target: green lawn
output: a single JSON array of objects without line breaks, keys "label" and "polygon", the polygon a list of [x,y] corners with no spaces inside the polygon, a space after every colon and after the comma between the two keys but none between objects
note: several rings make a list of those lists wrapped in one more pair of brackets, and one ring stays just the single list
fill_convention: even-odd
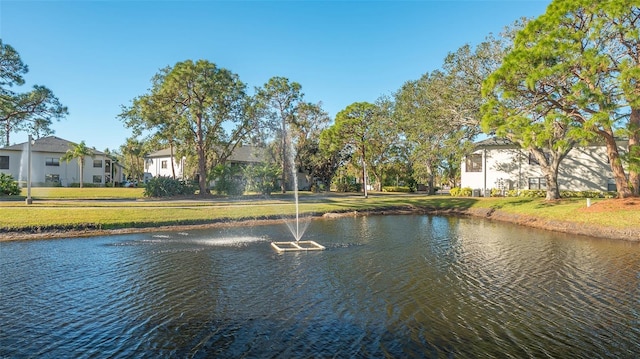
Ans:
[{"label": "green lawn", "polygon": [[[31,197],[35,199],[130,199],[143,198],[143,194],[144,188],[129,188],[115,187],[111,188],[107,187],[88,187],[84,188],[64,187],[32,187],[31,192]],[[21,195],[25,197],[27,196],[27,189],[23,187]]]},{"label": "green lawn", "polygon": [[[161,225],[190,224],[199,224],[246,219],[280,218],[295,215],[294,197],[292,193],[274,195],[266,199],[259,196],[252,196],[235,198],[213,197],[206,199],[174,199],[168,200],[146,199],[142,197],[143,188],[32,188],[33,205],[26,205],[23,196],[10,199],[0,197],[0,231],[101,228],[108,229],[135,227],[153,227]],[[303,214],[391,209],[395,208],[464,209],[474,208],[495,209],[511,213],[533,216],[539,218],[592,224],[624,229],[635,228],[640,221],[640,208],[605,212],[584,211],[586,199],[570,199],[549,203],[541,199],[521,198],[460,198],[445,196],[428,196],[417,194],[398,194],[376,193],[366,199],[356,194],[321,194],[301,193],[300,198],[300,210]],[[594,199],[593,204],[603,200]]]}]

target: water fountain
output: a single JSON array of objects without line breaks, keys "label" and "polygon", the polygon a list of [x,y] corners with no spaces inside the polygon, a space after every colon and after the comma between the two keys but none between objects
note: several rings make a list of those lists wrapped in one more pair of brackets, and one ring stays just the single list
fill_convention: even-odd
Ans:
[{"label": "water fountain", "polygon": [[298,183],[297,171],[295,165],[295,161],[293,145],[291,140],[289,131],[287,131],[286,136],[287,136],[286,141],[289,145],[289,155],[287,159],[289,162],[292,174],[296,213],[294,222],[288,221],[285,222],[295,239],[295,241],[283,242],[272,242],[271,244],[273,248],[279,252],[294,251],[312,251],[323,250],[326,248],[312,240],[300,241],[309,224],[309,221],[300,222]]}]

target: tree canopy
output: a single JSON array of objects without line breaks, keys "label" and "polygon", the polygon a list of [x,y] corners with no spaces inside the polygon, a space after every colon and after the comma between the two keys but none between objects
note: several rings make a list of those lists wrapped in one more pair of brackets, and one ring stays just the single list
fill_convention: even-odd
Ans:
[{"label": "tree canopy", "polygon": [[135,99],[130,107],[124,108],[120,116],[128,127],[152,131],[167,139],[179,133],[183,150],[193,149],[197,159],[198,182],[201,196],[209,192],[207,181],[212,174],[210,170],[220,163],[224,163],[236,147],[240,145],[258,126],[258,119],[253,108],[254,104],[251,99],[245,92],[246,86],[237,75],[206,60],[187,60],[161,70],[152,80],[152,87],[148,93]]},{"label": "tree canopy", "polygon": [[87,144],[83,141],[70,147],[60,159],[67,162],[77,158],[79,169],[80,188],[83,188],[84,176],[84,172],[85,156],[94,156],[94,151],[85,145]]},{"label": "tree canopy", "polygon": [[20,86],[26,82],[23,77],[28,71],[28,66],[23,63],[17,51],[11,46],[0,41],[0,134],[4,135],[5,145],[10,145],[10,135],[15,132],[24,131],[37,137],[49,135],[54,132],[51,127],[53,120],[59,120],[68,114],[68,110],[61,103],[51,90],[42,85],[34,85],[30,92],[18,93],[12,90],[13,85]]},{"label": "tree canopy", "polygon": [[[545,14],[530,22],[517,34],[513,49],[497,72],[489,78],[485,86],[486,93],[492,98],[485,112],[486,130],[495,130],[520,140],[524,145],[534,148],[546,143],[546,148],[560,154],[574,141],[602,141],[606,145],[610,164],[620,197],[637,194],[640,183],[637,161],[640,142],[640,40],[638,26],[640,19],[640,8],[637,0],[604,1],[574,0],[556,1],[550,4]],[[620,135],[628,138],[629,153],[620,153],[616,141]],[[625,158],[629,172],[628,181],[623,162]]]},{"label": "tree canopy", "polygon": [[256,96],[263,110],[267,121],[265,128],[268,137],[270,134],[275,141],[273,142],[279,155],[276,159],[280,162],[281,170],[281,177],[280,184],[282,193],[286,193],[287,183],[287,178],[294,175],[291,167],[293,165],[291,158],[294,154],[289,153],[293,150],[290,128],[297,125],[299,108],[303,103],[302,100],[304,96],[299,83],[290,81],[284,77],[273,77],[260,88],[256,89]]}]

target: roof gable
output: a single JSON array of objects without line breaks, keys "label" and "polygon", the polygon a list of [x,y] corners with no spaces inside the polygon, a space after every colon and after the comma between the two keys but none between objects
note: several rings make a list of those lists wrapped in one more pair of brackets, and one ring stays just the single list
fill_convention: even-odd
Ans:
[{"label": "roof gable", "polygon": [[499,147],[507,147],[511,148],[514,147],[518,147],[518,145],[507,139],[503,138],[496,137],[492,137],[481,141],[476,142],[475,144],[476,148]]},{"label": "roof gable", "polygon": [[[266,152],[264,148],[255,146],[247,145],[243,145],[235,148],[231,155],[229,156],[228,160],[234,162],[257,163],[264,162],[266,158]],[[171,152],[170,148],[166,148],[149,154],[145,158],[158,158],[171,157]],[[174,150],[174,157],[176,156],[175,149]]]},{"label": "roof gable", "polygon": [[[69,141],[63,139],[55,136],[48,136],[43,138],[35,139],[31,148],[32,152],[62,153],[66,153],[68,150],[77,145],[76,143]],[[0,149],[3,150],[21,151],[25,149],[27,142],[16,144],[11,146],[7,146]],[[104,153],[100,151],[96,150],[92,148],[91,150],[97,155],[104,155]]]}]

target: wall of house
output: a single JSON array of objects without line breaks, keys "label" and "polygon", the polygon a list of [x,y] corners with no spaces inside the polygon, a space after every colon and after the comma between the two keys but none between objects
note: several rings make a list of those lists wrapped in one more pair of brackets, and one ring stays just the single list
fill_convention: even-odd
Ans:
[{"label": "wall of house", "polygon": [[[11,175],[15,180],[20,180],[21,176],[21,169],[24,176],[25,181],[27,175],[26,169],[28,158],[27,160],[26,152],[12,151],[0,151],[0,156],[9,156],[9,169],[0,169],[0,173]],[[26,154],[25,155],[23,160],[22,153]]]},{"label": "wall of house", "polygon": [[[68,162],[60,160],[61,153],[32,152],[31,179],[32,185],[44,185],[52,179],[55,178],[59,179],[61,185],[66,187],[74,183],[80,183],[80,178],[79,165],[77,159]],[[0,170],[0,172],[10,175],[20,182],[21,186],[26,186],[28,174],[27,170],[28,166],[28,155],[27,151],[3,151],[0,155],[5,156],[9,155],[9,170]],[[87,155],[83,169],[84,175],[84,183],[94,183],[100,185],[104,185],[105,181],[105,164],[106,156],[96,156],[93,158]],[[94,167],[94,160],[100,161],[100,167]]]},{"label": "wall of house", "polygon": [[[145,172],[150,173],[152,177],[172,177],[173,173],[171,160],[169,156],[165,157],[154,157],[145,159]],[[174,166],[176,178],[183,178],[183,167],[184,161],[174,160],[173,166]],[[163,161],[164,161],[166,165],[163,169]]]},{"label": "wall of house", "polygon": [[486,187],[486,195],[490,194],[491,189],[498,189],[509,190],[526,188],[527,180],[528,177],[541,177],[541,172],[536,168],[528,165],[528,158],[521,150],[514,148],[489,148],[478,150],[472,153],[482,155],[482,170],[478,172],[468,172],[466,166],[466,161],[462,163],[461,170],[461,186],[471,188],[478,191],[484,197]]},{"label": "wall of house", "polygon": [[[472,153],[482,155],[482,172],[467,172],[466,161],[461,164],[461,186],[479,190],[480,194],[484,195],[485,183],[487,195],[493,189],[517,190],[530,188],[530,179],[532,184],[545,177],[539,165],[529,163],[529,151],[512,148],[487,148],[478,150]],[[613,176],[608,162],[608,158],[605,146],[574,147],[561,163],[558,174],[558,182],[560,190],[585,191],[606,191],[613,189],[608,187],[613,181]],[[621,143],[620,148],[624,148]]]},{"label": "wall of house", "polygon": [[559,180],[560,190],[569,189],[579,191],[587,190],[600,191],[608,191],[608,184],[615,184],[609,162],[605,146],[588,146],[574,148],[562,162],[559,171]]}]

